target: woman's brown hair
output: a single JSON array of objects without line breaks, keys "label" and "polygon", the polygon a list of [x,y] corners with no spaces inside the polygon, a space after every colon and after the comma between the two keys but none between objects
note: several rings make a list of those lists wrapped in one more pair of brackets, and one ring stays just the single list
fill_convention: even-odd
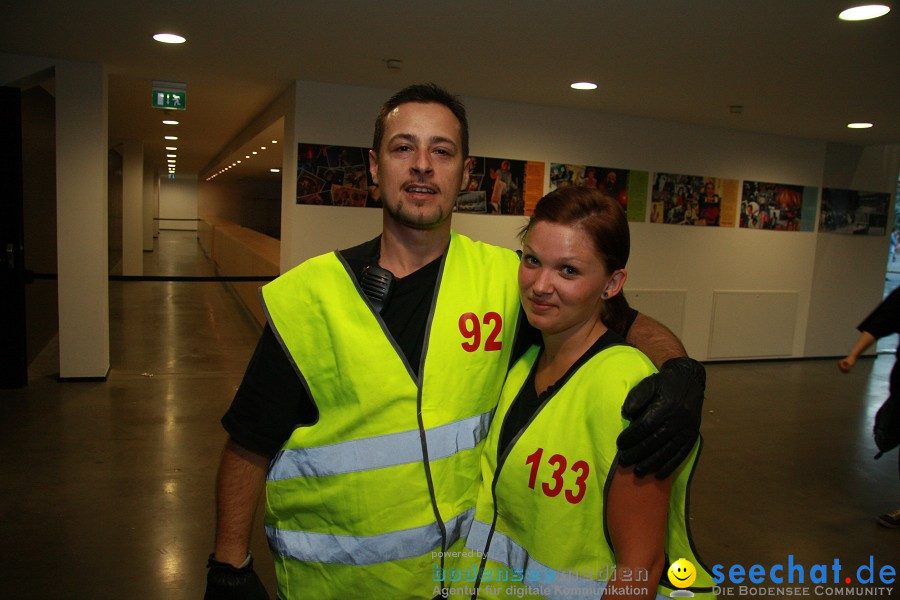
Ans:
[{"label": "woman's brown hair", "polygon": [[[540,221],[581,228],[593,242],[598,255],[608,274],[625,267],[630,253],[630,233],[625,213],[618,201],[598,189],[578,186],[567,186],[554,190],[541,198],[528,222],[518,235],[523,241],[534,225]],[[629,307],[623,292],[604,301],[602,317],[604,324],[615,332],[622,334],[628,321]]]}]

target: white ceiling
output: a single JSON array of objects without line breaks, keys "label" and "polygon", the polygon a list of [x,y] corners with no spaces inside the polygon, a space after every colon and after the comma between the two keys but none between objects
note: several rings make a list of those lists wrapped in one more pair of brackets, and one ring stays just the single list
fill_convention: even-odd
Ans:
[{"label": "white ceiling", "polygon": [[[149,107],[152,80],[186,82],[188,110],[179,113],[178,171],[183,174],[200,173],[216,154],[295,79],[395,89],[414,82],[434,80],[460,95],[663,119],[698,125],[858,145],[900,144],[900,9],[872,22],[844,23],[835,17],[851,0],[588,0],[503,2],[491,0],[331,0],[184,0],[176,1],[27,0],[5,3],[0,21],[0,52],[105,63],[109,74],[110,138],[144,140],[146,156],[155,164],[164,165],[162,111]],[[183,46],[161,45],[150,38],[159,31],[178,32],[189,39]],[[576,92],[567,85],[576,80],[593,80],[601,86],[595,92]],[[850,121],[872,121],[874,129],[847,130]],[[386,69],[385,58],[403,60],[401,71]],[[743,105],[743,114],[731,114],[730,105]]]}]

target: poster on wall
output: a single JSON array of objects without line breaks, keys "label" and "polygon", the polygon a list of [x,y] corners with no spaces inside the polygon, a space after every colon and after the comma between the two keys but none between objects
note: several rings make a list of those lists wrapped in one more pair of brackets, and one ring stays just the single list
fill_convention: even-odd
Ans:
[{"label": "poster on wall", "polygon": [[503,158],[471,157],[472,168],[468,187],[459,194],[456,206],[456,212],[505,215],[530,215],[534,206],[543,193],[543,184],[544,163]]},{"label": "poster on wall", "polygon": [[[815,218],[815,200],[818,192],[818,188],[758,181],[743,181],[740,211],[740,228],[791,231],[812,231]],[[812,207],[808,200],[812,198]]]},{"label": "poster on wall", "polygon": [[[370,178],[368,148],[300,143],[298,147],[297,204],[381,208],[379,189]],[[544,179],[544,163],[498,158],[472,157],[472,171],[468,187],[459,194],[455,210],[461,212],[489,214],[529,215],[543,193]]]},{"label": "poster on wall", "polygon": [[629,221],[644,221],[646,217],[646,192],[648,180],[648,173],[643,171],[634,171],[597,166],[562,163],[550,163],[550,190],[572,185],[596,188],[616,199],[627,213]]},{"label": "poster on wall", "polygon": [[703,176],[662,173],[654,173],[651,191],[651,222],[658,223],[706,226],[735,227],[739,181]]},{"label": "poster on wall", "polygon": [[377,189],[371,180],[368,168],[368,149],[355,147],[320,145],[299,143],[298,150],[297,191],[296,204],[363,207],[381,207]]},{"label": "poster on wall", "polygon": [[886,235],[888,223],[888,210],[890,202],[890,195],[886,193],[863,192],[830,188],[824,188],[822,192],[822,203],[819,226],[821,232],[862,235]]}]

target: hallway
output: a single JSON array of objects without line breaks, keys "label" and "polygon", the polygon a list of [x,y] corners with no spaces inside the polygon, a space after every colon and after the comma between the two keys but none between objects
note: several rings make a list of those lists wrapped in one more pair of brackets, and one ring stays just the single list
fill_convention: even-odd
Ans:
[{"label": "hallway", "polygon": [[[225,435],[218,421],[230,402],[260,332],[257,324],[221,282],[127,282],[110,281],[110,371],[107,382],[56,383],[56,354],[51,346],[33,364],[28,388],[0,391],[0,536],[7,550],[0,564],[0,596],[18,599],[87,598],[101,600],[125,598],[201,599],[205,583],[205,562],[213,543],[215,469]],[[851,375],[840,374],[834,360],[777,361],[707,365],[708,387],[703,429],[706,444],[692,488],[691,524],[698,550],[708,564],[752,566],[794,563],[806,565],[842,563],[842,576],[856,577],[856,568],[874,558],[875,571],[886,563],[900,568],[900,531],[876,526],[874,515],[900,507],[896,451],[875,462],[870,422],[885,395],[894,355],[880,355],[876,360],[862,360]],[[213,275],[193,232],[162,231],[157,252],[145,253],[145,275]],[[274,576],[260,524],[255,530],[253,547],[258,572],[274,597]],[[857,320],[833,325],[853,329]],[[896,582],[889,597],[900,597]]]},{"label": "hallway", "polygon": [[[215,471],[225,435],[218,421],[228,406],[259,335],[259,328],[224,283],[216,282],[109,282],[111,367],[107,381],[58,384],[57,350],[49,347],[32,363],[28,388],[0,391],[0,463],[2,487],[0,538],[13,550],[0,565],[0,596],[11,598],[201,598],[205,584],[205,563],[213,545]],[[161,231],[158,251],[144,254],[144,275],[210,276],[216,274],[191,231]],[[274,591],[274,577],[264,537],[259,535],[253,552],[262,557],[260,572]]]}]

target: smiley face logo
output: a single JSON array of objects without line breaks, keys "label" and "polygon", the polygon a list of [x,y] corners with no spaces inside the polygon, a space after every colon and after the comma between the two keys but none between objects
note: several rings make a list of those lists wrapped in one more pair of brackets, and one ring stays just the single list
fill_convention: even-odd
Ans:
[{"label": "smiley face logo", "polygon": [[677,588],[686,588],[693,584],[696,578],[696,568],[691,562],[684,558],[680,558],[672,563],[667,573],[670,583]]}]

